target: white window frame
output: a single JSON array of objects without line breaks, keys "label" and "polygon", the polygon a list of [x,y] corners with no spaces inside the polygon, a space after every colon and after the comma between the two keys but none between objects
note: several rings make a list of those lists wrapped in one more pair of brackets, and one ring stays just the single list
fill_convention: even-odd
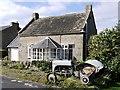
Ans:
[{"label": "white window frame", "polygon": [[31,58],[32,56],[31,52],[32,54],[32,49],[31,48],[33,44],[29,45],[27,47],[27,58]]},{"label": "white window frame", "polygon": [[[76,45],[74,44],[61,44],[62,48],[62,59],[67,60],[69,59],[69,50],[72,50],[72,58],[73,56],[73,50],[74,46],[71,48],[69,48],[69,45]],[[67,58],[66,56],[67,53]]]}]

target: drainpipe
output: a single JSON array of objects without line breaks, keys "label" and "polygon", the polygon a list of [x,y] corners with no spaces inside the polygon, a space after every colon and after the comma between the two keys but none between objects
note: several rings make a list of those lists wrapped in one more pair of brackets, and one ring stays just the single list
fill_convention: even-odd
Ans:
[{"label": "drainpipe", "polygon": [[85,37],[86,37],[85,40],[85,57],[87,57],[87,51],[88,39],[88,25],[87,21],[85,22],[86,26]]}]

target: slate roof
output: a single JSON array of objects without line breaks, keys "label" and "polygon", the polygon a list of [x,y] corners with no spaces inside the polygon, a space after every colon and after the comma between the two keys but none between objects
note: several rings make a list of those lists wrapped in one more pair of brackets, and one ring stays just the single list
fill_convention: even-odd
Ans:
[{"label": "slate roof", "polygon": [[86,13],[74,13],[72,14],[68,14],[60,16],[49,17],[41,18],[40,18],[36,20],[32,23],[23,31],[22,32],[21,34],[20,32],[20,36],[31,36],[46,35],[53,35],[66,34],[81,33],[81,30],[84,28],[86,19],[87,17]]},{"label": "slate roof", "polygon": [[0,31],[5,30],[7,28],[12,27],[9,25],[5,25],[7,26],[0,26]]},{"label": "slate roof", "polygon": [[43,49],[44,48],[61,48],[61,44],[60,46],[59,44],[49,37],[40,42],[32,46],[32,48],[39,48]]},{"label": "slate roof", "polygon": [[18,36],[6,47],[9,48],[18,48],[19,42],[19,37]]}]

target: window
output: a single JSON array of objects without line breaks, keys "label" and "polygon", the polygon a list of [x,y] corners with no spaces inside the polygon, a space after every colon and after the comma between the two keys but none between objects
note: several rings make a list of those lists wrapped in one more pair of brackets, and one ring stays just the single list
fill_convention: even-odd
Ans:
[{"label": "window", "polygon": [[50,57],[50,49],[43,49],[43,60],[48,60]]},{"label": "window", "polygon": [[68,45],[62,45],[62,59],[68,59]]},{"label": "window", "polygon": [[68,60],[72,60],[73,58],[73,48],[76,46],[73,44],[69,44],[69,51]]},{"label": "window", "polygon": [[37,49],[37,60],[42,60],[42,49]]},{"label": "window", "polygon": [[28,46],[28,58],[31,58],[33,60],[52,60],[56,59],[60,60],[64,59],[68,60],[72,60],[73,56],[73,52],[74,44],[70,44],[66,45],[62,45],[62,48],[48,49],[50,48],[45,49],[35,48],[31,48],[32,45]]},{"label": "window", "polygon": [[57,59],[61,59],[61,49],[57,49]]},{"label": "window", "polygon": [[42,49],[34,48],[32,50],[31,48],[32,54],[32,59],[35,60],[42,60]]},{"label": "window", "polygon": [[74,44],[69,44],[69,49],[72,49],[74,46]]},{"label": "window", "polygon": [[69,44],[67,45],[62,45],[62,59],[72,60],[73,54],[73,52],[74,44]]},{"label": "window", "polygon": [[69,55],[68,49],[65,49],[64,52],[65,54],[64,59],[68,59],[68,53]]},{"label": "window", "polygon": [[37,53],[36,48],[33,48],[33,52],[32,56],[33,54],[33,59],[37,59],[37,55],[36,51]]},{"label": "window", "polygon": [[28,58],[31,58],[31,54],[32,52],[31,48],[33,44],[29,45],[28,46]]}]

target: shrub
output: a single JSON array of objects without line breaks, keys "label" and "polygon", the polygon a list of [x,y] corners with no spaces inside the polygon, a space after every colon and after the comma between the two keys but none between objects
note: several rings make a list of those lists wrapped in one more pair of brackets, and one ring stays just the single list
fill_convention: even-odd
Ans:
[{"label": "shrub", "polygon": [[0,59],[1,59],[8,55],[6,50],[0,50]]},{"label": "shrub", "polygon": [[4,60],[8,60],[8,56],[6,56],[2,59]]},{"label": "shrub", "polygon": [[52,62],[50,61],[32,61],[32,65],[36,66],[38,68],[43,71],[48,72],[50,72],[52,69]]},{"label": "shrub", "polygon": [[[114,28],[112,29],[106,29],[97,35],[91,37],[88,44],[88,49],[89,55],[88,59],[96,59],[100,61],[104,64],[105,68],[109,70],[109,71],[113,73],[110,74],[113,74],[113,77],[111,77],[113,81],[117,80],[116,81],[119,79],[120,81],[119,77],[120,73],[120,64],[119,66],[120,62],[120,30],[119,30],[120,28]],[[117,78],[114,78],[115,77]]]},{"label": "shrub", "polygon": [[66,79],[62,82],[61,82],[60,86],[63,88],[87,88],[90,87],[86,85],[81,83],[80,80],[75,79],[71,78],[68,78]]},{"label": "shrub", "polygon": [[100,88],[105,88],[109,87],[112,82],[111,81],[110,77],[108,76],[103,76],[98,78],[94,80],[93,80],[92,84],[93,84],[99,87]]},{"label": "shrub", "polygon": [[2,61],[2,66],[8,66],[10,62],[11,61]]},{"label": "shrub", "polygon": [[36,61],[32,61],[32,65],[36,66]]},{"label": "shrub", "polygon": [[22,70],[23,68],[24,70],[25,66],[22,62],[21,64],[18,64],[18,69]]},{"label": "shrub", "polygon": [[8,68],[12,69],[18,69],[18,66],[16,65],[14,65]]},{"label": "shrub", "polygon": [[25,69],[25,65],[22,63],[18,61],[13,61],[8,64],[10,65],[8,65],[10,69],[18,69],[22,70]]},{"label": "shrub", "polygon": [[78,65],[83,63],[83,60],[79,60],[77,61],[73,64]]}]

